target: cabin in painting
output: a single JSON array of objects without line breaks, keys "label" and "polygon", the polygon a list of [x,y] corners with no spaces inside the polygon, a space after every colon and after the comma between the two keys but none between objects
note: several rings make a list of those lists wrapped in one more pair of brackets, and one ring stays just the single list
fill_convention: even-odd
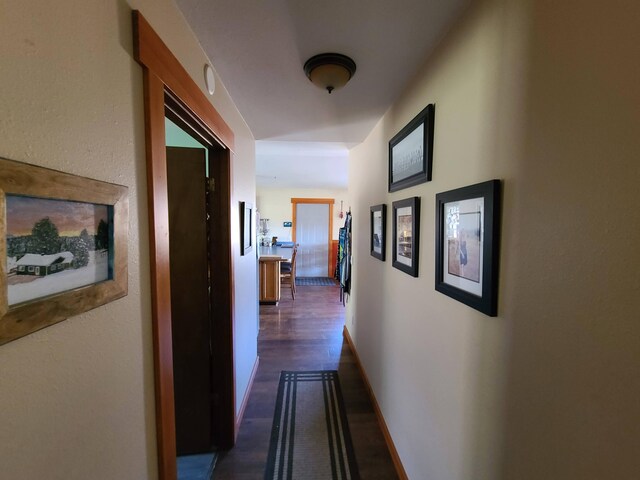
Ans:
[{"label": "cabin in painting", "polygon": [[16,262],[18,275],[23,275],[44,276],[63,271],[71,267],[74,257],[73,253],[67,252],[61,252],[54,254],[47,255],[31,254],[26,254]]}]

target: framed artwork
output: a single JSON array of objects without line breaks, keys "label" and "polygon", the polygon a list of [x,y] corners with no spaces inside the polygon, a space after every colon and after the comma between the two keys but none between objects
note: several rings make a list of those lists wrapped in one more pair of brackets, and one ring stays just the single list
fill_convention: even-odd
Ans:
[{"label": "framed artwork", "polygon": [[125,187],[0,158],[0,273],[0,345],[127,295],[128,189]]},{"label": "framed artwork", "polygon": [[371,229],[370,248],[370,252],[372,256],[382,261],[385,261],[386,241],[386,204],[380,204],[382,205],[370,206],[370,223]]},{"label": "framed artwork", "polygon": [[432,169],[434,126],[434,115],[435,109],[434,104],[430,104],[389,141],[389,158],[388,191],[392,192],[430,181],[432,177]]},{"label": "framed artwork", "polygon": [[241,255],[244,256],[253,249],[253,242],[254,232],[253,228],[254,224],[253,213],[253,208],[250,203],[240,201],[240,216],[241,236]]},{"label": "framed artwork", "polygon": [[420,197],[413,197],[398,201],[392,203],[393,217],[393,235],[392,266],[414,277],[418,277],[419,245],[419,239]]},{"label": "framed artwork", "polygon": [[436,195],[436,271],[435,286],[436,290],[457,300],[490,316],[497,316],[499,240],[500,233],[501,185],[499,179],[461,188]]}]

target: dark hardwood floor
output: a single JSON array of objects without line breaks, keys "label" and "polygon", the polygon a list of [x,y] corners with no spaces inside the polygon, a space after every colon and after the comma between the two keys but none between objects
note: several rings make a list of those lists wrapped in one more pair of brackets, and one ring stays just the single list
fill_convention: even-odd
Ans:
[{"label": "dark hardwood floor", "polygon": [[397,479],[393,464],[353,355],[343,338],[344,308],[339,300],[338,287],[297,286],[296,301],[292,301],[289,290],[283,289],[280,306],[260,306],[260,331],[258,345],[260,363],[241,426],[236,447],[220,454],[213,478],[217,480],[232,479],[262,479],[264,474],[279,378],[280,370],[314,370],[329,369],[338,370],[357,462],[362,480]]}]

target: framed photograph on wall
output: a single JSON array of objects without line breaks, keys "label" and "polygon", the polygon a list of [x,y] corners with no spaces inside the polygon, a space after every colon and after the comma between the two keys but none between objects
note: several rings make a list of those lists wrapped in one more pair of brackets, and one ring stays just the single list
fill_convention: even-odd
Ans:
[{"label": "framed photograph on wall", "polygon": [[419,246],[420,208],[420,197],[413,197],[398,201],[392,203],[393,219],[393,235],[392,266],[414,277],[418,277]]},{"label": "framed photograph on wall", "polygon": [[429,104],[397,134],[389,141],[389,158],[388,191],[393,192],[432,180],[432,170],[434,127],[434,117],[435,109],[434,104]]},{"label": "framed photograph on wall", "polygon": [[241,255],[243,256],[252,250],[253,244],[254,232],[253,228],[254,224],[253,217],[253,206],[249,203],[241,201],[239,211],[240,211],[241,243]]},{"label": "framed photograph on wall", "polygon": [[0,291],[0,345],[127,295],[128,188],[126,187],[0,158]]},{"label": "framed photograph on wall", "polygon": [[492,180],[486,182],[436,194],[436,267],[435,286],[436,290],[457,300],[490,316],[497,316],[499,246],[501,199],[501,180]]},{"label": "framed photograph on wall", "polygon": [[386,204],[380,204],[382,205],[370,206],[370,252],[372,256],[382,261],[385,261],[386,241]]}]

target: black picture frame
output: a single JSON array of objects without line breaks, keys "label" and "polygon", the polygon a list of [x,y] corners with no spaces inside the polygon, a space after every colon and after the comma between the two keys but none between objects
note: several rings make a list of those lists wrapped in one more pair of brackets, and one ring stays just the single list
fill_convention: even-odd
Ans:
[{"label": "black picture frame", "polygon": [[432,176],[434,129],[435,105],[430,103],[398,133],[389,141],[388,191],[392,192],[430,181]]},{"label": "black picture frame", "polygon": [[381,204],[370,207],[370,255],[382,261],[385,261],[386,243],[386,204]]},{"label": "black picture frame", "polygon": [[465,304],[489,316],[497,316],[500,231],[501,201],[501,180],[494,179],[489,181],[436,194],[436,256],[435,289],[440,292]]},{"label": "black picture frame", "polygon": [[252,251],[254,234],[253,227],[254,223],[253,218],[253,207],[251,203],[240,201],[240,216],[241,244],[240,254],[243,256]]},{"label": "black picture frame", "polygon": [[397,201],[392,203],[393,225],[393,233],[392,266],[414,277],[418,277],[420,234],[420,197],[413,197]]}]

